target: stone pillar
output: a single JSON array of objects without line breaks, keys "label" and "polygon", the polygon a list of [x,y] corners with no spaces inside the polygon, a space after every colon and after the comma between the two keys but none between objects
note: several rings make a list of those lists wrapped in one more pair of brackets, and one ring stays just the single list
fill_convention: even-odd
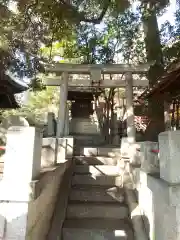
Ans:
[{"label": "stone pillar", "polygon": [[159,151],[160,159],[160,177],[166,181],[172,184],[180,184],[180,160],[179,162],[180,156],[180,130],[176,131],[169,131],[163,132],[159,134],[159,143],[160,153]]},{"label": "stone pillar", "polygon": [[119,122],[117,118],[117,114],[114,114],[113,117],[113,131],[114,129],[113,133],[114,137],[113,138],[113,143],[114,145],[118,145],[120,143],[119,128]]},{"label": "stone pillar", "polygon": [[134,117],[133,100],[133,82],[132,73],[128,72],[125,76],[126,84],[126,112],[127,130],[127,140],[129,144],[130,149],[129,150],[130,155],[131,157],[130,161],[133,162],[135,161],[135,151],[134,147],[135,139],[136,130],[135,132]]},{"label": "stone pillar", "polygon": [[38,177],[40,172],[41,162],[41,155],[42,133],[39,129],[32,127],[25,127],[13,126],[8,129],[7,136],[7,141],[5,157],[4,166],[4,171],[2,181],[0,181],[0,239],[8,240],[9,239],[19,239],[26,240],[26,232],[28,217],[27,219],[29,202],[32,200],[34,193],[33,184]]},{"label": "stone pillar", "polygon": [[127,123],[127,134],[129,142],[134,143],[135,141],[135,134],[134,117],[133,100],[133,82],[132,73],[126,73],[125,78],[126,76],[126,105]]},{"label": "stone pillar", "polygon": [[42,137],[42,130],[34,127],[24,127],[14,126],[9,128],[7,134],[7,138],[5,158],[3,180],[6,180],[14,182],[16,181],[23,182],[29,182],[35,179],[39,174],[41,166],[41,159]]},{"label": "stone pillar", "polygon": [[164,103],[164,113],[165,127],[166,132],[167,131],[171,129],[171,125],[170,114],[170,103],[166,101]]},{"label": "stone pillar", "polygon": [[66,106],[68,91],[68,74],[69,73],[65,72],[63,73],[62,74],[62,79],[60,87],[60,97],[59,112],[58,116],[57,131],[57,137],[63,137],[65,132],[65,126],[66,110]]},{"label": "stone pillar", "polygon": [[65,130],[64,135],[67,136],[69,135],[69,107],[67,102],[66,106],[66,110],[65,119]]},{"label": "stone pillar", "polygon": [[47,133],[49,137],[55,136],[56,132],[55,134],[55,116],[53,112],[48,112],[47,121]]},{"label": "stone pillar", "polygon": [[147,141],[145,142],[141,142],[140,147],[141,145],[140,149],[141,167],[142,170],[147,173],[153,174],[157,173],[157,175],[160,171],[159,166],[159,156],[158,152],[153,152],[154,149],[154,151],[158,150],[159,147],[157,142],[153,142]]}]

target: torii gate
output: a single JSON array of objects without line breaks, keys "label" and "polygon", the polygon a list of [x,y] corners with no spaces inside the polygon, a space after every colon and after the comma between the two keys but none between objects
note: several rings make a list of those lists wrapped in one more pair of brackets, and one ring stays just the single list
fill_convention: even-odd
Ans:
[{"label": "torii gate", "polygon": [[[45,81],[45,85],[52,86],[60,86],[60,100],[58,121],[57,132],[57,137],[63,137],[67,111],[66,108],[67,105],[68,87],[79,87],[83,88],[96,87],[101,88],[122,87],[126,87],[126,96],[127,118],[127,133],[129,142],[134,143],[135,141],[134,111],[133,106],[133,86],[140,86],[147,87],[150,83],[146,80],[133,80],[133,74],[143,74],[147,73],[149,69],[152,64],[147,63],[136,66],[137,65],[121,64],[74,64],[58,63],[53,65],[46,65],[45,68],[46,72],[55,73],[60,76],[52,77],[46,77]],[[101,74],[125,74],[125,80],[119,79],[110,80],[108,79],[102,79]],[[88,77],[78,78],[73,78],[69,76],[69,74],[78,75],[76,74],[83,75],[81,74],[88,75]]]}]

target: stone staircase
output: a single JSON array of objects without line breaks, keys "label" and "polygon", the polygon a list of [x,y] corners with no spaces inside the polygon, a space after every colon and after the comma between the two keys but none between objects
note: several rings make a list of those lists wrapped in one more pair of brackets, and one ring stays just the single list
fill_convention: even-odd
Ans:
[{"label": "stone staircase", "polygon": [[128,182],[129,179],[127,173],[124,174],[124,164],[118,164],[119,154],[119,149],[114,150],[110,148],[92,148],[88,150],[88,148],[83,150],[84,152],[84,156],[75,156],[75,163],[76,163],[73,176],[71,190],[66,214],[66,218],[63,226],[62,237],[63,240],[133,240],[134,238],[133,229],[131,224],[129,210],[126,202],[126,198],[123,183]]}]

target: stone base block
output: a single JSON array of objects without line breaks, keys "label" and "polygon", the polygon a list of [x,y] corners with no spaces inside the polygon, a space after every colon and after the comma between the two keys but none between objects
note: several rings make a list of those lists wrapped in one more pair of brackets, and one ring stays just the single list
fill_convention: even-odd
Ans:
[{"label": "stone base block", "polygon": [[159,134],[159,138],[160,158],[160,174],[161,178],[168,182],[173,183],[180,183],[180,175],[179,171],[180,167],[180,160],[179,162],[180,156],[180,132],[179,130],[177,131],[167,131]]},{"label": "stone base block", "polygon": [[140,150],[141,160],[141,169],[146,172],[154,174],[155,173],[159,173],[160,169],[159,168],[159,155],[154,151],[158,150],[158,143],[154,142],[147,141],[143,143],[142,142]]},{"label": "stone base block", "polygon": [[[43,145],[41,159],[41,166],[45,167],[53,165],[56,163],[61,163],[67,161],[67,159],[71,159],[73,155],[74,140],[73,137],[66,137],[64,138],[57,138],[59,139],[53,138],[44,138],[43,141]],[[56,143],[57,145],[57,156],[55,155],[56,147]],[[57,140],[57,144],[56,142]]]},{"label": "stone base block", "polygon": [[180,226],[180,185],[170,185],[162,179],[153,176],[141,171],[140,174],[140,179],[139,200],[139,204],[143,215],[145,215],[148,220],[147,228],[149,227],[150,240],[158,239],[159,240],[168,240],[170,239],[175,240],[180,239],[180,234],[179,230]]}]

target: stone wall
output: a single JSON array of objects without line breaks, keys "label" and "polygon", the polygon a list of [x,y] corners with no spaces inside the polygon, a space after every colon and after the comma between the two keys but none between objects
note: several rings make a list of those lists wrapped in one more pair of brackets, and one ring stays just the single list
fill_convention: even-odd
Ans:
[{"label": "stone wall", "polygon": [[95,119],[85,118],[72,118],[70,122],[70,133],[81,134],[98,134],[100,133],[98,121],[94,120]]},{"label": "stone wall", "polygon": [[[180,239],[180,167],[179,161],[180,157],[180,131],[168,131],[160,134],[159,137],[159,143],[147,142],[141,143],[141,153],[140,151],[141,159],[141,168],[134,170],[134,174],[135,184],[139,194],[139,204],[141,211],[142,217],[148,220],[145,223],[146,231],[149,236],[149,240],[176,240]],[[159,146],[159,152],[151,150],[157,150],[158,144]]]},{"label": "stone wall", "polygon": [[[28,213],[27,230],[26,239],[29,240],[42,240],[46,239],[47,236],[51,226],[51,222],[53,215],[54,209],[56,204],[58,192],[59,191],[61,182],[65,174],[65,173],[70,166],[70,162],[60,164],[58,167],[51,168],[41,175],[38,183],[36,191],[40,192],[38,197],[33,201],[30,201],[28,205]],[[62,206],[62,212],[63,210],[65,206]],[[65,192],[61,194],[66,194]]]},{"label": "stone wall", "polygon": [[[63,138],[57,139],[57,148],[55,148],[56,139],[53,138],[42,140],[42,131],[34,127],[29,127],[13,126],[8,129],[7,136],[7,141],[4,165],[4,169],[2,179],[0,182],[0,239],[7,240],[45,240],[51,227],[58,195],[61,190],[64,200],[61,207],[62,211],[62,217],[65,216],[66,206],[68,195],[69,181],[71,181],[72,171],[69,171],[73,165],[72,157],[73,151],[73,138]],[[45,164],[41,164],[42,158],[42,146],[48,146],[52,144],[54,151],[49,162],[44,160]],[[63,182],[64,176],[68,174],[67,180]],[[62,189],[62,184],[64,185]]]}]

